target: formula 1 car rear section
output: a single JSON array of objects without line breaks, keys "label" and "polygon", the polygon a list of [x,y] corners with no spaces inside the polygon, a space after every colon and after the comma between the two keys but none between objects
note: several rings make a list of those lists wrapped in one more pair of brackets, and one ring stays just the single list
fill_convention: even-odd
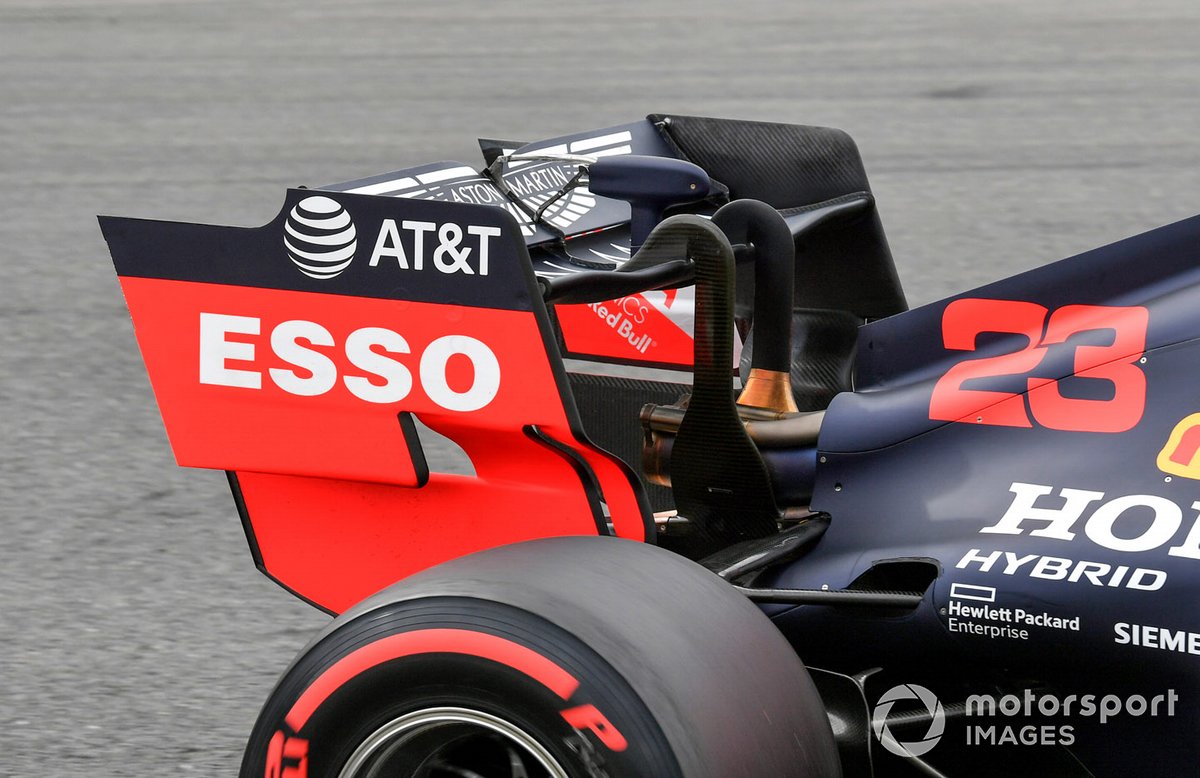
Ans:
[{"label": "formula 1 car rear section", "polygon": [[[512,776],[1071,775],[1178,775],[1195,769],[1200,691],[1200,396],[1194,380],[1200,322],[1200,217],[1187,220],[909,311],[855,143],[838,129],[655,114],[640,122],[531,143],[482,140],[483,166],[446,161],[329,186],[290,190],[277,218],[257,229],[100,217],[178,464],[226,471],[257,567],[293,594],[337,616],[284,673],[249,737],[242,776]],[[458,473],[434,462],[438,435],[466,453]]]}]

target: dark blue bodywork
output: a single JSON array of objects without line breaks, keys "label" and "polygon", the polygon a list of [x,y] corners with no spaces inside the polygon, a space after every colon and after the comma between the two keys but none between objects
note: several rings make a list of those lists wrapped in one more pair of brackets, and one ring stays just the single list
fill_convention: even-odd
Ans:
[{"label": "dark blue bodywork", "polygon": [[[1200,473],[1187,466],[1193,456],[1175,453],[1184,463],[1166,472],[1158,466],[1174,430],[1200,407],[1195,367],[1200,357],[1200,216],[862,327],[858,343],[855,392],[836,396],[823,421],[813,509],[830,514],[831,526],[810,553],[766,580],[771,587],[845,588],[880,560],[914,557],[937,560],[942,571],[916,612],[888,617],[810,606],[774,610],[773,618],[810,664],[851,673],[884,666],[895,680],[951,689],[958,679],[966,692],[1044,687],[1061,694],[1179,695],[1172,716],[1118,716],[1101,725],[1094,716],[1074,719],[1073,750],[1089,768],[1115,774],[1178,774],[1194,770],[1200,706],[1200,614],[1194,604],[1200,591],[1200,559],[1193,549],[1200,534]],[[1025,334],[981,336],[973,353],[943,347],[943,318],[948,307],[958,299],[1026,301],[1053,311],[1069,305],[1140,307],[1148,310],[1145,350],[1128,364],[1145,374],[1145,407],[1134,427],[1118,433],[1051,429],[1033,419],[1027,428],[929,419],[935,384],[961,361],[1016,352],[1030,345]],[[1114,334],[1098,327],[1050,350],[1030,374],[976,378],[967,387],[1022,395],[1027,412],[1029,378],[1059,379],[1061,393],[1100,401],[1113,398],[1113,381],[1076,376],[1073,361],[1079,344],[1111,344]],[[947,729],[947,737],[963,739],[969,719]],[[1153,749],[1113,747],[1153,740]],[[1067,717],[1042,716],[1038,723],[1063,724]]]}]

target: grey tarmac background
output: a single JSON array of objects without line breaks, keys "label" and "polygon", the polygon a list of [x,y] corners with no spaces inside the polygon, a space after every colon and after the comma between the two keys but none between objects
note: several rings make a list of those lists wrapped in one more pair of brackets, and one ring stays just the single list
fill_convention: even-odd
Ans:
[{"label": "grey tarmac background", "polygon": [[532,139],[632,120],[657,110],[839,126],[860,144],[911,302],[918,304],[1200,212],[1200,6],[1195,0],[994,2],[863,0],[813,2],[620,0],[606,3],[344,0],[322,4],[292,1],[0,0],[0,670],[0,776],[234,774],[246,734],[278,674],[326,618],[265,580],[253,567],[222,474],[175,468],[95,217],[99,213],[252,226],[276,214],[287,186],[328,183],[446,157],[475,162],[475,136]]}]

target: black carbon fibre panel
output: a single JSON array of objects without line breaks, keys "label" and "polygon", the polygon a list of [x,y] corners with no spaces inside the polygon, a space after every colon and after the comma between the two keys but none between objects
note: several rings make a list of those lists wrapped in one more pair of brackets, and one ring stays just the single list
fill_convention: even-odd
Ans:
[{"label": "black carbon fibre panel", "polygon": [[870,191],[856,145],[846,132],[833,128],[699,117],[669,116],[669,123],[664,128],[687,158],[704,168],[712,176],[729,186],[734,197],[764,200],[779,209],[787,209],[825,200],[854,191]]},{"label": "black carbon fibre panel", "polygon": [[[792,353],[790,375],[792,389],[799,411],[824,410],[836,394],[852,389],[852,377],[858,328],[863,322],[847,311],[797,309],[792,313]],[[747,376],[754,347],[754,329],[751,330],[741,356],[741,374]]]},{"label": "black carbon fibre panel", "polygon": [[641,469],[643,434],[639,416],[642,407],[648,403],[663,405],[673,404],[690,391],[690,385],[625,377],[570,372],[568,376],[585,431],[593,442],[626,462],[639,475],[653,511],[671,510],[674,505],[671,489],[650,483],[642,476]]},{"label": "black carbon fibre panel", "polygon": [[[856,192],[871,190],[856,145],[847,133],[832,128],[683,116],[651,115],[682,157],[697,164],[730,189],[730,197],[760,199],[784,211]],[[827,230],[797,246],[796,303],[800,307],[850,310],[862,318],[882,318],[908,309],[878,214],[874,209],[859,221],[844,228]]]}]

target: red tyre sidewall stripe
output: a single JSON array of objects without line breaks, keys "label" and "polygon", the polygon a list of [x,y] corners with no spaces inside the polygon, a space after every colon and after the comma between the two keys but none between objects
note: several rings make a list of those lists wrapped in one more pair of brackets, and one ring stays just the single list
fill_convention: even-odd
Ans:
[{"label": "red tyre sidewall stripe", "polygon": [[389,661],[409,656],[434,653],[447,653],[475,656],[505,665],[533,679],[564,700],[568,700],[580,686],[578,680],[549,659],[526,647],[501,637],[467,630],[451,629],[425,629],[391,635],[359,648],[344,656],[321,674],[298,698],[284,719],[293,732],[299,733],[319,707],[342,686],[362,673]]}]

